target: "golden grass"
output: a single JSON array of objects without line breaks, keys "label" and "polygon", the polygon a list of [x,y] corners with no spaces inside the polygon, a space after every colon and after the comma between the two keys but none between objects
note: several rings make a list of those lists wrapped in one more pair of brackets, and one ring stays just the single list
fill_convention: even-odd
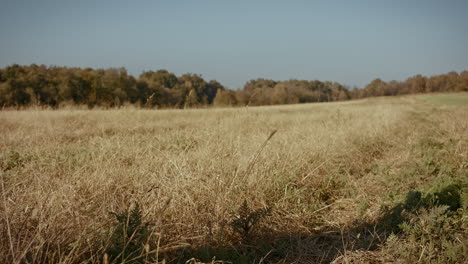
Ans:
[{"label": "golden grass", "polygon": [[[388,166],[396,173],[401,165],[412,160],[410,146],[429,133],[431,128],[418,118],[433,119],[441,137],[458,140],[458,148],[452,157],[462,162],[467,159],[468,120],[466,107],[438,110],[437,106],[429,107],[411,97],[370,99],[351,102],[223,109],[165,110],[126,109],[114,110],[29,110],[0,112],[0,160],[2,164],[2,231],[6,238],[0,242],[0,262],[29,263],[51,262],[70,263],[86,262],[99,263],[103,258],[103,249],[94,249],[95,241],[114,220],[108,212],[119,212],[136,203],[142,207],[145,221],[155,224],[153,237],[159,242],[158,252],[160,260],[180,260],[180,247],[189,251],[205,247],[228,247],[234,243],[227,223],[245,199],[254,208],[272,207],[272,215],[265,220],[265,237],[271,240],[289,237],[292,246],[285,246],[290,251],[271,259],[276,262],[318,262],[332,259],[338,254],[337,247],[345,241],[339,231],[351,226],[353,221],[378,217],[380,205],[385,204],[389,192],[388,181],[398,185],[398,179],[386,178],[372,169],[376,166]],[[351,250],[353,246],[341,246],[341,250]],[[7,168],[6,164],[13,161],[18,163]]]}]

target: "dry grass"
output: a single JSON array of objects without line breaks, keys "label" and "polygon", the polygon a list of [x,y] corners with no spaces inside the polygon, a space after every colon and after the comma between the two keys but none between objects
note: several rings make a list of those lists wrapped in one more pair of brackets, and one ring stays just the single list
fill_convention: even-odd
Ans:
[{"label": "dry grass", "polygon": [[[145,251],[147,261],[184,262],[192,257],[207,261],[214,257],[239,262],[264,262],[291,263],[328,262],[349,250],[374,248],[386,239],[375,232],[359,233],[355,222],[375,223],[381,214],[380,208],[402,199],[408,190],[430,184],[432,178],[400,178],[401,170],[419,159],[411,154],[421,139],[429,137],[445,142],[452,139],[455,147],[449,154],[454,166],[468,167],[468,111],[466,107],[449,108],[439,105],[427,105],[411,97],[370,99],[352,102],[224,109],[174,110],[29,110],[0,112],[0,159],[2,166],[2,198],[0,234],[5,238],[0,243],[0,263],[102,263],[107,244],[103,238],[116,219],[108,212],[121,212],[137,204],[141,205],[144,221],[153,224]],[[229,227],[229,222],[245,199],[252,208],[272,208],[272,213],[263,220],[252,245],[245,245]],[[256,247],[249,251],[248,246]]]}]

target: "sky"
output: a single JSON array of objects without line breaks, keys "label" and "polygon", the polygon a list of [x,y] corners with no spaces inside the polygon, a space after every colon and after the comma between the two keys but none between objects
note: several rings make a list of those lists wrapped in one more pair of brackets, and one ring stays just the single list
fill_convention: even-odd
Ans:
[{"label": "sky", "polygon": [[416,74],[431,75],[468,70],[468,0],[408,0],[302,1],[296,0],[282,1],[238,0],[234,1],[216,0],[149,0],[145,1],[115,0],[111,1],[89,0],[72,1],[64,0],[0,0],[0,68],[16,63],[22,65],[37,64],[101,68],[124,67],[133,75],[137,76],[147,70],[166,69],[178,75],[186,73],[197,73],[207,80],[216,79],[228,88],[235,89],[241,88],[249,79],[264,78],[278,80],[299,79],[336,81],[346,85],[362,87],[377,77],[383,80],[403,80]]}]

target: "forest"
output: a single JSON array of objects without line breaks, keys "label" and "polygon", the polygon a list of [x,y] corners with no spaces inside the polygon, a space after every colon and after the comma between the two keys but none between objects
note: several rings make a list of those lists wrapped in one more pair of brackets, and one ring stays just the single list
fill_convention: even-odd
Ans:
[{"label": "forest", "polygon": [[13,64],[0,70],[0,107],[48,106],[56,108],[67,105],[85,105],[91,108],[96,107],[118,107],[129,104],[151,108],[177,108],[200,107],[211,105],[218,106],[233,106],[293,104],[299,103],[339,101],[378,96],[390,96],[410,94],[440,92],[455,92],[468,91],[468,70],[458,73],[454,71],[444,74],[427,77],[420,75],[415,75],[403,81],[393,81],[386,82],[378,78],[373,80],[363,88],[355,87],[351,88],[337,82],[313,80],[294,80],[278,81],[260,78],[248,81],[241,90],[231,90],[226,88],[219,82],[215,80],[206,81],[201,75],[189,73],[178,76],[166,70],[146,71],[135,77],[128,73],[125,68],[94,69],[86,68],[50,66],[33,64],[28,66]]}]

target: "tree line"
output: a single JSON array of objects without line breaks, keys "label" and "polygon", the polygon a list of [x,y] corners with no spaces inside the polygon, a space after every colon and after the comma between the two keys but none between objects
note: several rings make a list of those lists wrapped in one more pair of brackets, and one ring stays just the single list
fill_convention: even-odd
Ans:
[{"label": "tree line", "polygon": [[455,72],[428,77],[418,75],[411,77],[404,81],[392,81],[386,82],[379,79],[375,79],[363,88],[350,88],[336,82],[298,80],[276,81],[268,79],[257,79],[248,81],[241,90],[229,90],[216,80],[207,81],[203,79],[201,75],[190,73],[178,76],[166,70],[150,71],[145,71],[136,78],[126,72],[125,68],[94,69],[90,68],[64,67],[38,65],[34,64],[27,66],[14,64],[0,70],[0,107],[18,107],[36,105],[44,105],[54,107],[66,105],[86,105],[91,108],[95,106],[106,107],[117,107],[127,104],[134,104],[142,107],[159,108],[177,108],[196,107],[212,105],[219,106],[292,104],[299,103],[339,101],[377,96],[390,96],[419,93],[468,91],[468,71],[464,71],[459,74]]}]

